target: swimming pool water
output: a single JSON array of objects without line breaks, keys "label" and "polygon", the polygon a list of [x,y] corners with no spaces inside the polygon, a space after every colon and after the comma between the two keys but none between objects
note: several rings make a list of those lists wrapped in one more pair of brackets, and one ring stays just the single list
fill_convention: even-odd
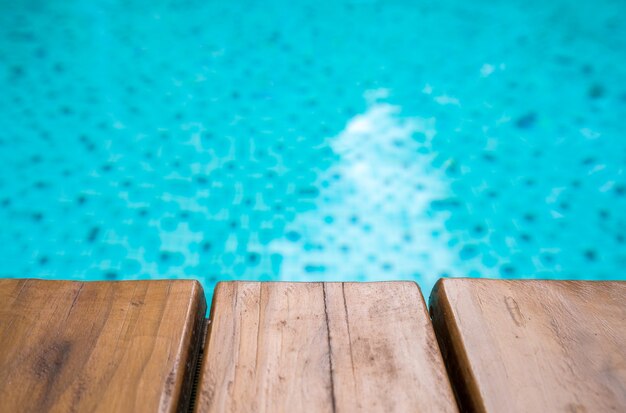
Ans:
[{"label": "swimming pool water", "polygon": [[419,282],[426,295],[439,276],[624,279],[626,262],[626,28],[626,3],[620,0],[572,1],[561,0],[459,1],[182,1],[56,0],[12,2],[2,0],[0,12],[0,276],[87,279],[197,278],[209,293],[217,280],[366,280],[411,279]]}]

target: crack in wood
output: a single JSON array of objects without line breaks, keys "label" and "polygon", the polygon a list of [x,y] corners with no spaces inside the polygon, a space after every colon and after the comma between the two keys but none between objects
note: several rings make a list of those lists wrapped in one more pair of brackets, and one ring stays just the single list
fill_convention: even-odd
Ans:
[{"label": "crack in wood", "polygon": [[327,331],[328,350],[328,354],[330,374],[330,385],[332,405],[332,411],[336,413],[336,400],[334,383],[333,372],[332,351],[331,342],[331,338],[329,322],[328,308],[327,304],[326,283],[322,283],[323,294],[324,300],[324,306],[325,320]]}]

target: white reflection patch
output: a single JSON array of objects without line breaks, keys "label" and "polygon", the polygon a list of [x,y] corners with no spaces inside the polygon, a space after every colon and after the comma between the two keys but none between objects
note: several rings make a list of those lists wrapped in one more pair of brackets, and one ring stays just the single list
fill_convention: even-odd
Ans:
[{"label": "white reflection patch", "polygon": [[327,142],[340,160],[319,178],[320,194],[316,202],[316,209],[301,214],[287,227],[287,232],[297,233],[298,237],[276,240],[270,246],[271,251],[283,255],[280,279],[287,280],[355,280],[413,279],[421,282],[426,291],[442,273],[451,271],[457,255],[447,245],[449,237],[444,226],[446,213],[428,216],[430,202],[450,196],[449,184],[443,172],[430,166],[434,155],[430,144],[436,133],[435,118],[402,117],[400,107],[377,101],[387,93],[369,91],[365,94],[370,106],[367,111],[348,120],[344,130]]}]

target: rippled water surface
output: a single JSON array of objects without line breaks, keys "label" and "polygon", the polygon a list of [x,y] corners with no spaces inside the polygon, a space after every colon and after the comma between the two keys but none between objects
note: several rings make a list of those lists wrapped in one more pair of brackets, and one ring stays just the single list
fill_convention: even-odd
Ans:
[{"label": "rippled water surface", "polygon": [[87,279],[198,278],[209,292],[216,280],[239,279],[284,280],[367,280],[410,279],[418,281],[426,294],[438,276],[459,276],[618,279],[626,277],[626,43],[626,3],[620,0],[572,1],[293,1],[12,1],[0,0],[0,276]]}]

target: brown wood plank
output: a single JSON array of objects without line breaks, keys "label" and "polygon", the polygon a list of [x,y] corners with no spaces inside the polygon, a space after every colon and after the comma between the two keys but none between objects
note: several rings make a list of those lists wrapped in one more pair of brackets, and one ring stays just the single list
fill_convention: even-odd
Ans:
[{"label": "brown wood plank", "polygon": [[434,327],[462,410],[484,412],[626,412],[626,282],[456,279],[439,280],[431,296],[430,301]]},{"label": "brown wood plank", "polygon": [[196,405],[196,412],[298,412],[303,411],[336,412],[456,412],[457,408],[428,316],[423,298],[416,284],[404,282],[366,283],[283,283],[227,282],[218,284],[214,295],[208,339],[205,349]]},{"label": "brown wood plank", "polygon": [[154,281],[86,282],[0,279],[0,410],[10,412],[41,412],[46,411],[75,412],[171,412],[185,408],[190,395],[193,369],[202,333],[206,304],[201,285],[194,281]]}]

